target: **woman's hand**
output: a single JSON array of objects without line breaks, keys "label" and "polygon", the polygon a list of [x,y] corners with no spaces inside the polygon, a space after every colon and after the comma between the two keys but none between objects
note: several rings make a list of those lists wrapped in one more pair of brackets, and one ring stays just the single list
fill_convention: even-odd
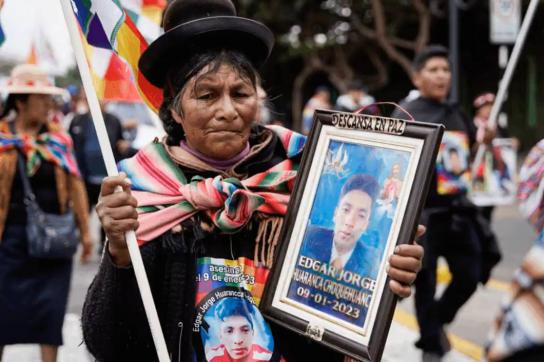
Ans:
[{"label": "woman's hand", "polygon": [[[102,183],[100,195],[96,208],[100,221],[108,240],[108,250],[115,264],[119,266],[128,266],[130,263],[130,258],[126,242],[125,235],[127,231],[138,229],[137,200],[131,195],[130,188],[130,181],[123,172],[117,176],[105,178]],[[122,188],[122,191],[116,192],[117,187]]]},{"label": "woman's hand", "polygon": [[80,258],[80,263],[85,263],[89,262],[92,255],[93,246],[93,242],[91,238],[87,237],[81,240],[81,242],[82,250]]},{"label": "woman's hand", "polygon": [[[389,265],[387,271],[388,274],[391,279],[389,285],[392,291],[399,296],[405,298],[411,296],[411,286],[415,280],[420,269],[421,269],[424,252],[423,246],[418,245],[415,240],[413,244],[405,244],[397,246],[394,254],[389,259]],[[425,227],[419,224],[416,235],[416,239],[425,233]]]}]

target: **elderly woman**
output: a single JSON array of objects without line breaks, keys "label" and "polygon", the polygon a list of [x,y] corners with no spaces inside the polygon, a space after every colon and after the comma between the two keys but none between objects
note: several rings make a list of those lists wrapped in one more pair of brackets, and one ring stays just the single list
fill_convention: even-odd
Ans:
[{"label": "elderly woman", "polygon": [[[287,206],[304,140],[302,136],[281,127],[266,128],[254,124],[259,102],[257,94],[258,75],[255,68],[264,62],[272,49],[273,35],[263,24],[236,16],[234,5],[228,0],[180,0],[171,2],[164,15],[165,34],[155,41],[142,56],[139,66],[149,80],[164,89],[164,101],[160,114],[168,136],[161,142],[156,142],[140,151],[135,157],[121,163],[121,168],[127,175],[105,178],[97,210],[108,239],[106,251],[98,273],[89,290],[83,312],[84,339],[91,353],[100,361],[156,361],[153,343],[131,265],[124,235],[126,231],[135,229],[168,348],[174,361],[206,361],[205,346],[207,338],[206,312],[225,295],[259,302],[273,261],[273,250]],[[341,361],[343,356],[271,323],[259,329],[273,340],[270,360],[304,361],[309,360]],[[423,249],[415,245],[402,245],[390,261],[391,290],[401,296],[410,296],[410,286],[419,270]],[[124,192],[114,192],[119,185]]]},{"label": "elderly woman", "polygon": [[25,172],[38,205],[47,213],[62,214],[68,211],[70,206],[75,214],[83,246],[82,260],[86,260],[90,255],[92,244],[88,224],[88,206],[83,183],[76,165],[70,137],[50,118],[53,102],[52,96],[64,92],[50,84],[46,73],[33,65],[22,65],[15,67],[4,91],[9,93],[0,122],[0,318],[0,361],[4,345],[28,343],[40,344],[42,360],[48,362],[56,361],[57,349],[62,343],[62,329],[67,302],[72,268],[72,259],[40,259],[29,254],[28,240],[25,232],[27,224],[39,221],[28,218],[25,206],[22,168],[18,164],[18,160],[25,160]]}]

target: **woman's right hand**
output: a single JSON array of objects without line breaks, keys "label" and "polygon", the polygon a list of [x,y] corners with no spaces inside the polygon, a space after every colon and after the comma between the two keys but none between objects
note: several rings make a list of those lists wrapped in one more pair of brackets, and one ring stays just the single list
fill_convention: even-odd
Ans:
[{"label": "woman's right hand", "polygon": [[[138,224],[137,201],[131,194],[130,188],[131,182],[123,172],[117,176],[107,177],[102,181],[100,196],[96,207],[97,213],[108,240],[108,250],[115,264],[119,266],[128,266],[130,263],[130,257],[126,243],[125,232],[138,229]],[[122,191],[116,192],[117,187],[122,187]]]}]

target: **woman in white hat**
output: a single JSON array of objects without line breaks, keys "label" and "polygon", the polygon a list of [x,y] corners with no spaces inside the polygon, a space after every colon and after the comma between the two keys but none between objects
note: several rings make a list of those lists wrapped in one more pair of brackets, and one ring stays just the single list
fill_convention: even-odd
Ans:
[{"label": "woman in white hat", "polygon": [[75,215],[83,248],[82,260],[86,260],[90,254],[92,245],[88,225],[88,208],[84,185],[80,178],[72,151],[71,139],[58,125],[49,121],[53,95],[61,95],[65,90],[53,86],[44,72],[34,65],[21,65],[14,68],[6,86],[0,89],[8,94],[3,113],[0,119],[0,329],[0,360],[3,346],[12,344],[31,343],[40,344],[43,362],[56,361],[57,349],[62,343],[62,328],[67,301],[72,267],[71,258],[61,259],[41,259],[30,256],[25,229],[27,224],[36,221],[28,219],[24,203],[25,191],[18,161],[22,157],[28,179],[38,204],[47,213],[62,214],[71,207]]},{"label": "woman in white hat", "polygon": [[[281,127],[265,127],[254,124],[259,105],[257,87],[259,80],[256,68],[262,65],[272,50],[274,36],[266,26],[253,20],[236,16],[234,5],[228,0],[176,0],[169,3],[164,16],[165,34],[152,43],[140,59],[140,69],[153,84],[163,89],[165,95],[160,114],[168,137],[143,148],[134,158],[121,162],[120,169],[129,175],[133,192],[125,174],[103,180],[97,210],[109,241],[98,273],[89,289],[82,316],[84,339],[91,353],[100,361],[153,361],[157,359],[128,253],[124,231],[135,229],[172,361],[207,361],[228,356],[221,345],[221,322],[214,313],[225,298],[239,298],[239,304],[258,305],[274,259],[274,253],[305,140],[303,136]],[[238,329],[252,334],[252,345],[260,345],[258,352],[242,344],[243,337],[238,339],[238,347],[232,347],[236,360],[259,361],[308,361],[339,361],[344,357],[283,328],[263,321],[250,328],[241,324],[228,330],[233,336]],[[391,290],[402,296],[409,295],[423,252],[420,246],[403,245],[390,261]],[[262,314],[256,308],[254,320],[262,320]],[[119,185],[125,192],[113,193]]]}]

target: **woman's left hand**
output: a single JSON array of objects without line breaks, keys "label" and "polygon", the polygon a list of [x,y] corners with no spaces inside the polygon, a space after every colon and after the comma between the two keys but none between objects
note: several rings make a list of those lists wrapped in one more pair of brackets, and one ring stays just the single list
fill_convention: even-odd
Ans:
[{"label": "woman's left hand", "polygon": [[[414,282],[420,269],[421,269],[424,252],[423,247],[417,244],[415,240],[414,240],[413,244],[405,244],[397,246],[393,255],[389,259],[389,265],[387,271],[388,274],[391,279],[389,285],[390,289],[399,296],[405,298],[411,296],[411,286]],[[425,227],[419,224],[416,235],[416,239],[425,233]]]},{"label": "woman's left hand", "polygon": [[93,248],[93,244],[92,239],[88,238],[86,238],[81,241],[82,250],[80,258],[80,262],[82,263],[86,263],[90,261],[92,254]]}]

